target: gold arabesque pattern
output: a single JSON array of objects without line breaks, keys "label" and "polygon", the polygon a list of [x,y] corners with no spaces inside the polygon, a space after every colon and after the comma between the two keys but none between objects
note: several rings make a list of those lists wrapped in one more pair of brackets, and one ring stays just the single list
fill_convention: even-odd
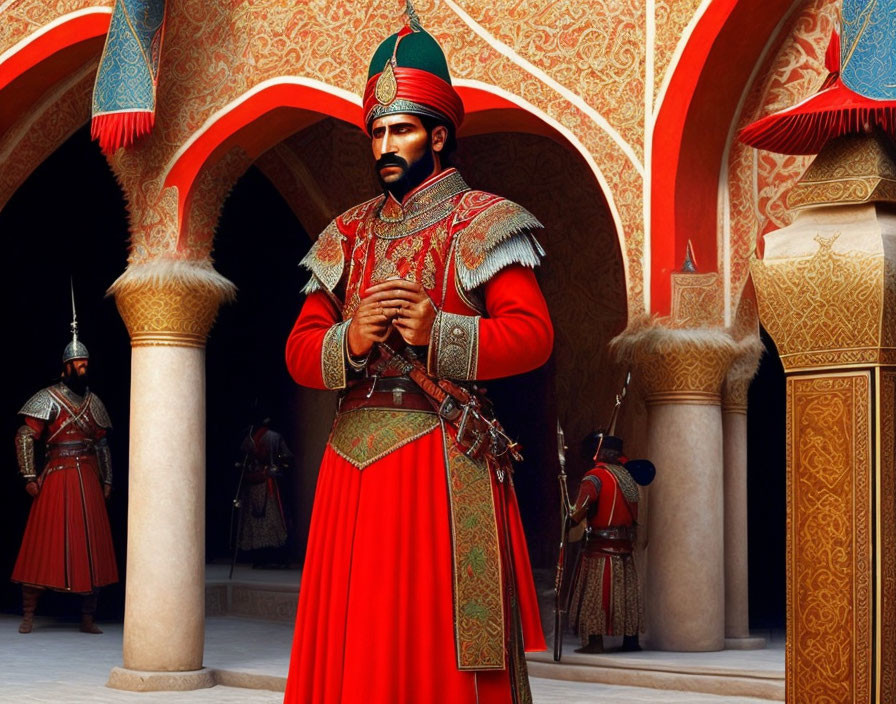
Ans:
[{"label": "gold arabesque pattern", "polygon": [[870,377],[868,372],[845,375],[789,377],[788,382],[788,624],[787,675],[789,696],[804,701],[855,702],[871,700],[873,589],[872,581]]},{"label": "gold arabesque pattern", "polygon": [[220,304],[225,295],[220,288],[212,285],[175,279],[167,279],[162,281],[128,282],[116,287],[114,294],[119,312],[130,334],[132,347],[155,346],[204,347],[208,333],[213,325]]},{"label": "gold arabesque pattern", "polygon": [[784,368],[789,371],[808,368],[895,362],[896,354],[890,339],[892,326],[884,321],[885,290],[893,291],[884,256],[860,252],[839,252],[834,249],[836,237],[826,238],[818,236],[816,240],[820,246],[812,257],[754,262],[752,269],[762,322],[776,343]]},{"label": "gold arabesque pattern", "polygon": [[636,321],[626,331],[613,340],[612,344],[617,350],[620,357],[632,365],[645,391],[647,404],[676,403],[720,404],[722,384],[738,349],[734,341],[727,333],[719,330],[683,330],[664,327],[653,321]]},{"label": "gold arabesque pattern", "polygon": [[814,206],[871,202],[896,202],[896,166],[888,153],[887,137],[880,133],[876,135],[848,135],[832,140],[826,144],[796,185],[787,194],[787,206],[792,209]]}]

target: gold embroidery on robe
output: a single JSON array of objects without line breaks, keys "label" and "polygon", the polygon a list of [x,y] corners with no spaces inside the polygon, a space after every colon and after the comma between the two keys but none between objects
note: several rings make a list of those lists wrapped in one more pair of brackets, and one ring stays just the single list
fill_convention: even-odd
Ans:
[{"label": "gold embroidery on robe", "polygon": [[363,469],[401,447],[427,434],[439,426],[438,417],[433,413],[380,408],[362,408],[345,413],[338,414],[331,434],[330,443],[336,453],[359,469]]}]

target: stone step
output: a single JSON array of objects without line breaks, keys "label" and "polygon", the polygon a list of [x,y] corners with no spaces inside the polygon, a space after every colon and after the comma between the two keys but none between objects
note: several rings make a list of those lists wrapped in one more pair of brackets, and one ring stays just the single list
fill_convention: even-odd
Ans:
[{"label": "stone step", "polygon": [[298,570],[255,570],[243,565],[237,565],[232,578],[228,578],[229,566],[221,565],[206,565],[206,616],[234,616],[276,622],[293,623],[295,619],[301,574]]},{"label": "stone step", "polygon": [[561,663],[554,662],[551,652],[528,654],[527,659],[530,676],[542,678],[699,693],[736,697],[751,697],[768,701],[785,701],[784,648],[773,647],[762,651],[723,651],[715,653],[676,653],[653,651],[634,653],[579,654],[572,651],[579,645],[572,639],[564,642],[564,653]]}]

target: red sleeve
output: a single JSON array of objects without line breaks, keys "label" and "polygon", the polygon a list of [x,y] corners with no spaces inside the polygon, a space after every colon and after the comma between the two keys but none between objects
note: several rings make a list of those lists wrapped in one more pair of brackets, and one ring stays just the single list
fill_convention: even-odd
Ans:
[{"label": "red sleeve", "polygon": [[532,269],[517,264],[502,270],[483,286],[487,316],[480,320],[476,379],[492,379],[524,373],[540,366],[548,360],[553,347],[553,329],[545,301],[536,280]]},{"label": "red sleeve", "polygon": [[335,303],[322,291],[315,291],[308,296],[287,341],[285,356],[287,367],[292,377],[298,384],[312,388],[323,389],[327,388],[323,380],[321,358],[324,336],[333,325],[341,321],[341,317]]},{"label": "red sleeve", "polygon": [[[586,473],[581,482],[575,504],[576,507],[580,508],[584,505],[584,501],[587,497],[589,505],[595,506],[599,499],[599,490],[600,478],[593,470]],[[597,484],[593,481],[597,478]]]},{"label": "red sleeve", "polygon": [[35,431],[35,435],[38,439],[41,437],[46,426],[46,422],[42,420],[28,416],[23,416],[25,424]]}]

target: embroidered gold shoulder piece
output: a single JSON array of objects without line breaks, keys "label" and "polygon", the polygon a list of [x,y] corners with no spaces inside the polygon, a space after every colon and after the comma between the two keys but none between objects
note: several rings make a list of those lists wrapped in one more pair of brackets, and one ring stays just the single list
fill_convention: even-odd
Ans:
[{"label": "embroidered gold shoulder piece", "polygon": [[461,222],[465,212],[464,201],[482,202],[488,197],[494,202],[475,215],[457,236],[456,257],[456,270],[459,287],[467,293],[482,285],[502,269],[511,264],[520,264],[534,268],[539,264],[545,252],[532,234],[533,230],[544,228],[542,224],[523,207],[511,201],[472,190],[462,201],[455,219],[455,223]]},{"label": "embroidered gold shoulder piece", "polygon": [[345,265],[345,252],[342,244],[347,238],[345,232],[350,234],[357,229],[356,223],[372,214],[384,198],[380,195],[350,209],[335,219],[324,229],[300,264],[313,274],[303,290],[304,295],[323,289],[332,294],[342,277]]},{"label": "embroidered gold shoulder piece", "polygon": [[331,293],[341,279],[344,267],[345,257],[342,242],[346,239],[339,229],[335,219],[323,231],[318,237],[305,257],[301,260],[300,265],[309,270],[312,275],[303,290],[306,295],[318,290],[325,289]]},{"label": "embroidered gold shoulder piece", "polygon": [[622,466],[614,464],[606,464],[607,469],[611,472],[616,479],[625,498],[632,503],[638,503],[640,495],[638,486],[627,469]]}]

